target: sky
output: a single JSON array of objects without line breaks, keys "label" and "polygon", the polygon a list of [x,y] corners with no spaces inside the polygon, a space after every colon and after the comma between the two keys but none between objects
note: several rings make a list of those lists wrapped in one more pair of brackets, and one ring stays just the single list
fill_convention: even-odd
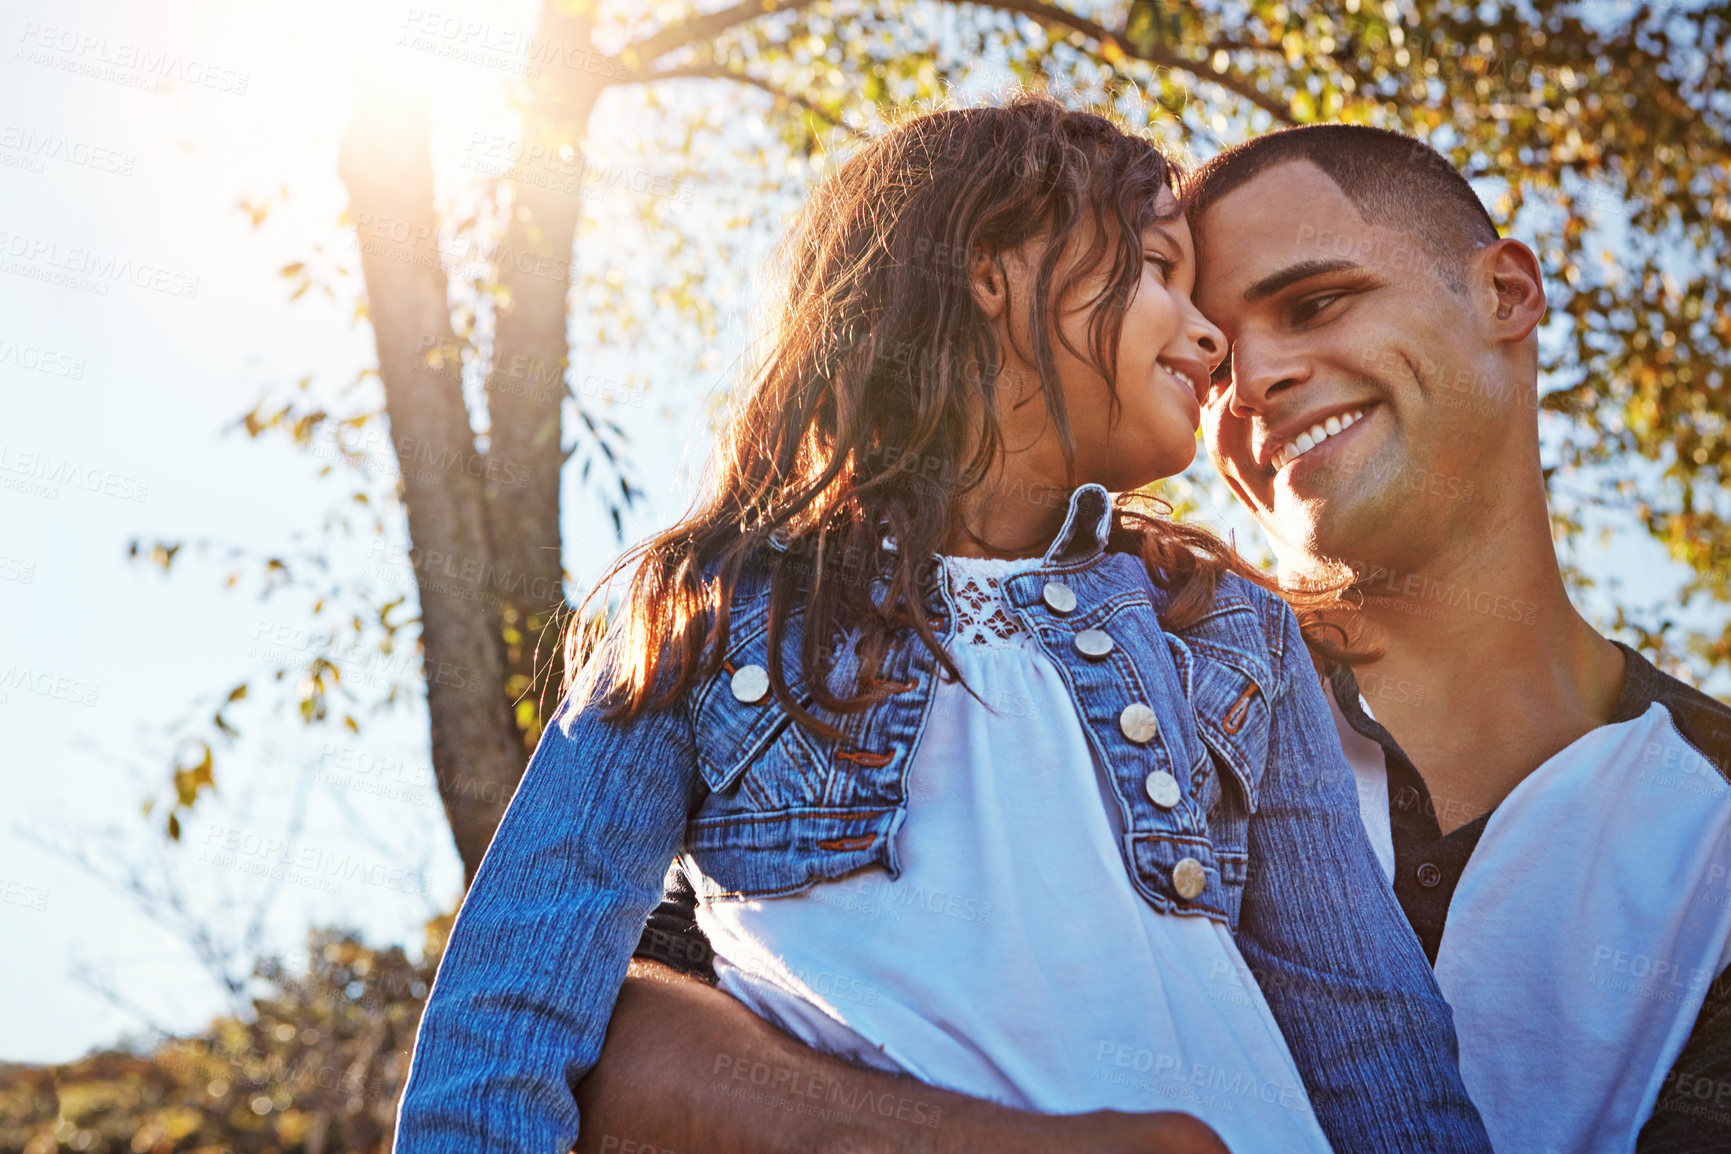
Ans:
[{"label": "sky", "polygon": [[[0,668],[21,685],[0,698],[0,818],[0,1060],[61,1061],[146,1026],[193,1030],[230,1003],[175,927],[204,924],[235,940],[262,909],[262,942],[292,962],[309,923],[357,925],[372,941],[418,947],[421,925],[460,895],[461,869],[429,780],[424,705],[396,711],[346,742],[270,709],[252,708],[233,752],[219,763],[220,797],[201,807],[173,848],[139,806],[162,789],[177,723],[213,709],[228,689],[304,643],[310,620],[303,598],[259,599],[255,582],[224,590],[229,547],[265,554],[317,539],[317,526],[348,488],[279,440],[250,441],[232,427],[260,396],[307,375],[332,393],[375,362],[368,326],[351,324],[352,298],[331,302],[315,291],[292,303],[281,266],[353,245],[337,221],[348,200],[335,168],[356,71],[385,75],[430,95],[441,195],[472,179],[475,141],[499,129],[506,56],[459,62],[402,41],[431,14],[407,5],[306,2],[238,5],[181,0],[141,5],[57,2],[5,7],[0,24],[0,414]],[[633,432],[650,498],[631,530],[637,535],[677,512],[685,450],[704,436],[707,382],[663,378],[618,416]],[[495,41],[534,29],[533,3],[440,8],[481,24]],[[215,542],[208,559],[188,549],[171,574],[126,560],[133,538]],[[377,552],[356,541],[337,561],[403,585],[401,532]],[[566,540],[612,542],[612,532],[573,486]],[[273,884],[257,868],[286,854],[309,871]],[[261,229],[237,205],[273,202]],[[156,900],[99,880],[133,876]],[[357,861],[358,869],[318,870],[329,861]]]},{"label": "sky", "polygon": [[[335,161],[357,73],[418,89],[431,99],[440,195],[455,198],[475,179],[477,146],[501,132],[509,57],[489,50],[454,59],[441,21],[461,18],[494,44],[533,30],[534,2],[439,6],[324,0],[250,2],[23,0],[0,11],[0,478],[0,685],[0,749],[0,1061],[62,1061],[150,1027],[191,1032],[234,1003],[189,942],[204,934],[216,956],[240,960],[250,941],[294,964],[309,925],[352,925],[373,942],[418,950],[421,925],[458,899],[462,872],[431,785],[424,705],[369,720],[357,738],[249,702],[242,739],[221,755],[218,797],[203,801],[174,846],[140,807],[160,791],[180,727],[304,642],[312,620],[303,600],[261,597],[252,581],[225,589],[227,549],[262,554],[317,541],[320,521],[347,493],[342,477],[320,477],[319,461],[276,440],[250,441],[233,426],[260,396],[306,376],[328,397],[374,362],[369,328],[352,323],[352,301],[312,292],[292,303],[283,265],[353,250]],[[615,414],[630,432],[648,501],[627,526],[635,538],[681,510],[706,443],[711,396],[743,340],[751,283],[747,274],[706,369],[646,367],[618,357],[592,366],[604,377],[647,381]],[[1677,575],[1645,539],[1624,539],[1583,559],[1643,601],[1665,594]],[[568,475],[564,532],[572,575],[590,576],[617,546],[595,502]],[[698,226],[732,212],[754,182],[713,171],[673,220]],[[404,584],[390,558],[407,544],[396,521],[385,543],[338,542],[335,564]],[[170,573],[127,561],[133,538],[215,542],[208,557],[187,549]],[[1255,551],[1254,530],[1233,511],[1213,506],[1207,518]],[[286,858],[305,867],[273,880],[267,867]],[[238,206],[271,203],[263,228]],[[632,259],[600,241],[598,260]],[[762,253],[747,243],[736,258],[746,267]]]}]

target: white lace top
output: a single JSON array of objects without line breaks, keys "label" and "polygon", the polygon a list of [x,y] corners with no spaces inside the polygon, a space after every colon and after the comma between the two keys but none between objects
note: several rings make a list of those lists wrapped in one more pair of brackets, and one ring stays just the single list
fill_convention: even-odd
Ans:
[{"label": "white lace top", "polygon": [[1328,1151],[1283,1038],[1227,929],[1209,918],[1160,915],[1134,891],[1122,855],[1120,802],[1100,775],[1062,675],[1000,598],[1003,578],[1040,562],[944,558],[945,581],[958,623],[949,650],[977,698],[961,685],[939,680],[931,714],[909,770],[909,814],[897,837],[902,875],[868,870],[787,898],[703,905],[697,917],[715,948],[722,987],[766,1018],[820,1049],[959,1091],[1042,1112],[1183,1110],[1208,1121],[1236,1153]]}]

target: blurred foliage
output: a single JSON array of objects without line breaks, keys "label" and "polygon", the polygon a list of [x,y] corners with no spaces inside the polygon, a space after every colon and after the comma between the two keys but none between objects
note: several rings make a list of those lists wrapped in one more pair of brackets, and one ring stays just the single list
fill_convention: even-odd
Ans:
[{"label": "blurred foliage", "polygon": [[[1696,679],[1731,668],[1731,507],[1724,483],[1731,452],[1726,356],[1731,330],[1731,168],[1726,147],[1728,4],[1420,3],[1415,0],[1046,3],[1041,0],[793,0],[714,7],[667,0],[647,5],[600,4],[593,9],[592,42],[628,65],[570,141],[586,173],[655,171],[704,194],[695,215],[688,197],[597,196],[583,206],[573,271],[570,365],[608,354],[634,364],[628,394],[640,401],[651,375],[717,382],[719,344],[740,325],[739,275],[802,194],[857,138],[907,110],[979,97],[1006,78],[1077,103],[1108,106],[1191,162],[1267,127],[1327,119],[1391,126],[1426,138],[1471,177],[1491,180],[1493,217],[1540,253],[1552,300],[1541,382],[1557,538],[1573,585],[1591,584],[1575,553],[1607,528],[1645,532],[1689,574],[1680,602],[1621,603],[1610,626],[1668,668]],[[310,647],[274,651],[273,673],[304,722],[361,728],[369,713],[419,698],[416,665],[402,658],[419,636],[412,575],[395,544],[392,564],[332,570],[329,540],[306,543],[298,556],[245,557],[228,576],[232,585],[250,568],[264,598],[286,588],[303,594],[321,628]],[[282,437],[353,482],[324,528],[382,543],[404,539],[375,368],[326,397],[301,380],[262,399],[235,424],[251,437]],[[457,349],[449,351],[485,430],[485,380],[502,286],[490,260],[510,207],[505,178],[473,176],[442,209]],[[565,421],[573,474],[619,532],[636,497],[632,448],[612,397],[572,390]],[[319,249],[279,270],[294,299],[309,291],[355,301],[354,324],[369,316],[355,271],[332,249]],[[191,732],[165,816],[169,831],[219,775],[186,776],[233,732],[220,708]],[[505,685],[528,746],[541,729],[543,704]],[[136,542],[134,557],[167,570],[181,542]],[[238,206],[261,228],[287,185]],[[536,640],[504,623],[514,662]],[[1213,477],[1194,477],[1196,492],[1227,503]]]},{"label": "blurred foliage", "polygon": [[412,964],[400,949],[374,950],[352,933],[323,931],[310,934],[304,957],[261,961],[255,979],[265,990],[246,1019],[222,1017],[196,1037],[167,1039],[142,1055],[108,1050],[64,1065],[41,1067],[0,1064],[0,1151],[40,1154],[68,1151],[83,1154],[328,1154],[388,1152],[414,1035],[451,920],[447,915],[428,923],[424,959]]}]

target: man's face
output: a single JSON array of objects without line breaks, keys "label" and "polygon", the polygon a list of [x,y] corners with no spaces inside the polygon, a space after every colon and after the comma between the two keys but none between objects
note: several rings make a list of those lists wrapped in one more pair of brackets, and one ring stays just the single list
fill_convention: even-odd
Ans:
[{"label": "man's face", "polygon": [[1451,289],[1437,257],[1414,236],[1368,223],[1326,174],[1305,160],[1274,166],[1219,200],[1196,223],[1200,258],[1196,303],[1224,332],[1231,347],[1203,402],[1203,430],[1209,453],[1235,493],[1269,533],[1284,566],[1303,570],[1320,558],[1414,568],[1467,522],[1475,507],[1471,499],[1518,450],[1519,403],[1506,395],[1506,364],[1498,360],[1480,313],[1484,295]]}]

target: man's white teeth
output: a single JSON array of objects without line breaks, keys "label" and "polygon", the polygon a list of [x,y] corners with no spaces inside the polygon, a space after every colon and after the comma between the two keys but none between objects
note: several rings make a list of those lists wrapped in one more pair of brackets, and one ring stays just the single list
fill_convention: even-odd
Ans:
[{"label": "man's white teeth", "polygon": [[1297,438],[1274,455],[1273,464],[1277,471],[1332,436],[1341,432],[1356,422],[1363,414],[1363,409],[1344,414],[1329,417],[1324,421],[1299,434]]}]

